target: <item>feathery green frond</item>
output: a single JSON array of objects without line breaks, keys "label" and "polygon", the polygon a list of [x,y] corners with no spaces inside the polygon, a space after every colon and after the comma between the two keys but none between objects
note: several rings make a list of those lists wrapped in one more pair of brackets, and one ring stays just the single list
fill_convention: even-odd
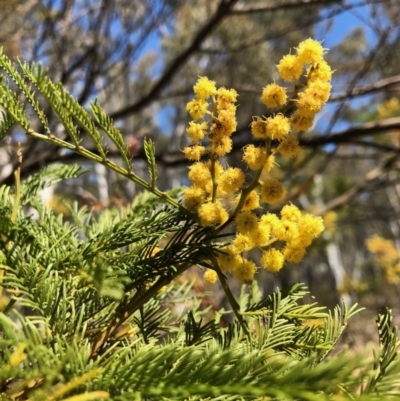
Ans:
[{"label": "feathery green frond", "polygon": [[148,167],[152,187],[155,188],[155,184],[157,176],[157,169],[155,157],[155,147],[154,142],[150,139],[145,138],[143,143],[146,156],[149,165],[149,169]]},{"label": "feathery green frond", "polygon": [[107,115],[96,100],[95,102],[91,102],[90,106],[94,116],[97,122],[102,128],[105,132],[107,136],[111,139],[117,148],[125,164],[125,168],[129,173],[131,170],[131,159],[129,155],[129,149],[120,131],[116,127],[113,123],[112,119]]}]

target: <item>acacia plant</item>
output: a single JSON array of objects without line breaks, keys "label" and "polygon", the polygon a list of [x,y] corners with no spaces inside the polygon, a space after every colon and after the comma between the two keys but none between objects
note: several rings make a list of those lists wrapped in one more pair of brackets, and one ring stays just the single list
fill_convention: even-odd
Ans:
[{"label": "acacia plant", "polygon": [[[283,200],[285,191],[279,179],[279,157],[295,157],[301,150],[295,135],[312,127],[314,117],[329,98],[332,70],[323,58],[325,51],[319,42],[309,39],[301,43],[294,54],[285,55],[277,66],[281,78],[288,83],[287,87],[272,82],[263,89],[261,100],[272,112],[270,118],[255,117],[251,125],[253,136],[260,141],[259,147],[251,144],[244,148],[245,170],[227,166],[223,159],[232,149],[232,136],[236,127],[236,101],[238,95],[234,89],[219,88],[207,77],[200,77],[194,88],[195,98],[186,105],[191,118],[187,132],[193,143],[184,150],[185,157],[195,162],[189,168],[190,187],[163,192],[156,187],[157,170],[154,143],[145,141],[150,180],[141,179],[132,169],[129,151],[123,137],[97,101],[91,102],[89,114],[61,84],[52,83],[40,65],[19,63],[15,65],[2,54],[0,64],[5,74],[0,89],[0,105],[4,108],[0,137],[4,138],[16,124],[29,137],[55,145],[115,171],[145,189],[128,208],[102,211],[98,216],[84,208],[72,207],[70,220],[56,214],[40,202],[39,191],[60,180],[73,178],[86,172],[81,165],[50,165],[21,182],[20,177],[25,149],[18,147],[14,187],[0,187],[0,267],[1,277],[0,350],[0,388],[2,399],[19,400],[88,400],[92,399],[139,400],[295,399],[304,400],[376,399],[398,397],[400,363],[397,357],[397,333],[391,322],[391,314],[388,309],[377,318],[381,347],[372,361],[343,353],[332,358],[329,354],[357,307],[329,310],[306,301],[307,290],[299,283],[285,293],[261,294],[254,279],[258,264],[272,272],[280,271],[286,261],[299,263],[311,241],[323,231],[323,219],[300,211],[294,204],[286,203],[276,215],[269,207]],[[219,280],[234,312],[225,328],[220,323],[221,310],[210,322],[202,323],[201,295],[191,291],[192,283],[174,280],[192,266],[206,269],[205,277],[210,283]],[[69,138],[60,138],[51,131],[44,109],[56,113]],[[236,300],[227,283],[229,273],[246,283]],[[102,135],[119,151],[123,163],[119,164],[107,158],[107,148]],[[89,137],[97,149],[94,153],[81,144],[84,137]],[[30,126],[33,114],[42,126],[35,130]],[[262,249],[259,262],[250,252],[256,248]],[[192,306],[176,312],[176,303]]]}]

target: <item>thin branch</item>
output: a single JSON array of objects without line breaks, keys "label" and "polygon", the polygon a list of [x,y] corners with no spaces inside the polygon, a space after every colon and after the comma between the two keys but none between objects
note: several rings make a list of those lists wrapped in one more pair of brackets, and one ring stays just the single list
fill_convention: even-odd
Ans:
[{"label": "thin branch", "polygon": [[110,117],[115,120],[121,119],[142,109],[154,100],[159,94],[171,81],[173,77],[194,52],[199,49],[200,45],[205,39],[222,20],[230,14],[233,6],[238,0],[221,0],[219,5],[215,13],[203,27],[197,32],[190,45],[174,58],[173,62],[168,66],[158,81],[146,95],[134,103],[125,107],[118,111],[111,113]]}]

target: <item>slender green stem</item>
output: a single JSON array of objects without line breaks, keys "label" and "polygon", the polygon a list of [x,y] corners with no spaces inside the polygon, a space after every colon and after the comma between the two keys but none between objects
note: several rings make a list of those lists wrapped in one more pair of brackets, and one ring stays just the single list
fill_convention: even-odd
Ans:
[{"label": "slender green stem", "polygon": [[28,130],[26,134],[37,139],[47,142],[60,147],[68,149],[84,157],[85,158],[103,165],[134,182],[155,195],[159,198],[162,199],[172,206],[177,208],[186,213],[187,213],[187,209],[185,208],[175,200],[165,193],[156,188],[138,176],[132,171],[130,171],[120,166],[108,159],[105,159],[86,149],[81,146],[77,146],[51,135],[50,136],[41,134],[33,131],[34,130]]}]

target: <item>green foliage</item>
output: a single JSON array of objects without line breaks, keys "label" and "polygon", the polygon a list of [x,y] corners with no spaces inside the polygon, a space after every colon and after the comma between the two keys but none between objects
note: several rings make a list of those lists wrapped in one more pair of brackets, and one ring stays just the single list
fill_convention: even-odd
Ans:
[{"label": "green foliage", "polygon": [[[375,400],[398,398],[400,368],[397,333],[389,309],[377,317],[380,347],[372,361],[366,356],[343,352],[334,356],[330,353],[357,307],[336,307],[332,312],[306,300],[308,292],[304,285],[296,284],[289,290],[264,296],[255,283],[243,286],[240,296],[236,301],[221,271],[217,273],[234,313],[229,312],[227,327],[222,327],[219,317],[227,311],[216,311],[214,319],[210,317],[211,309],[203,307],[202,299],[211,295],[196,293],[193,284],[181,279],[182,273],[192,266],[215,268],[214,261],[224,243],[212,243],[218,236],[212,227],[203,227],[177,200],[180,191],[162,192],[155,187],[156,170],[153,142],[144,143],[150,171],[150,184],[131,171],[127,148],[120,133],[96,103],[92,104],[93,119],[61,85],[52,83],[40,67],[19,64],[18,68],[2,55],[0,64],[24,95],[43,126],[45,135],[32,131],[24,105],[14,91],[5,86],[0,86],[0,104],[4,109],[1,132],[5,136],[12,125],[17,122],[27,135],[76,152],[88,159],[102,164],[148,189],[137,197],[127,209],[105,210],[97,215],[74,205],[69,221],[41,203],[39,191],[57,181],[76,177],[86,171],[79,166],[47,166],[20,184],[20,165],[15,171],[15,188],[0,186],[0,393],[3,400],[85,400],[109,398],[115,400],[323,400]],[[57,114],[72,142],[53,137],[39,102],[44,99]],[[126,167],[121,167],[107,160],[98,125],[117,148]],[[99,154],[94,153],[80,146],[82,133],[89,134]],[[29,84],[35,85],[42,97],[36,98]]]}]

